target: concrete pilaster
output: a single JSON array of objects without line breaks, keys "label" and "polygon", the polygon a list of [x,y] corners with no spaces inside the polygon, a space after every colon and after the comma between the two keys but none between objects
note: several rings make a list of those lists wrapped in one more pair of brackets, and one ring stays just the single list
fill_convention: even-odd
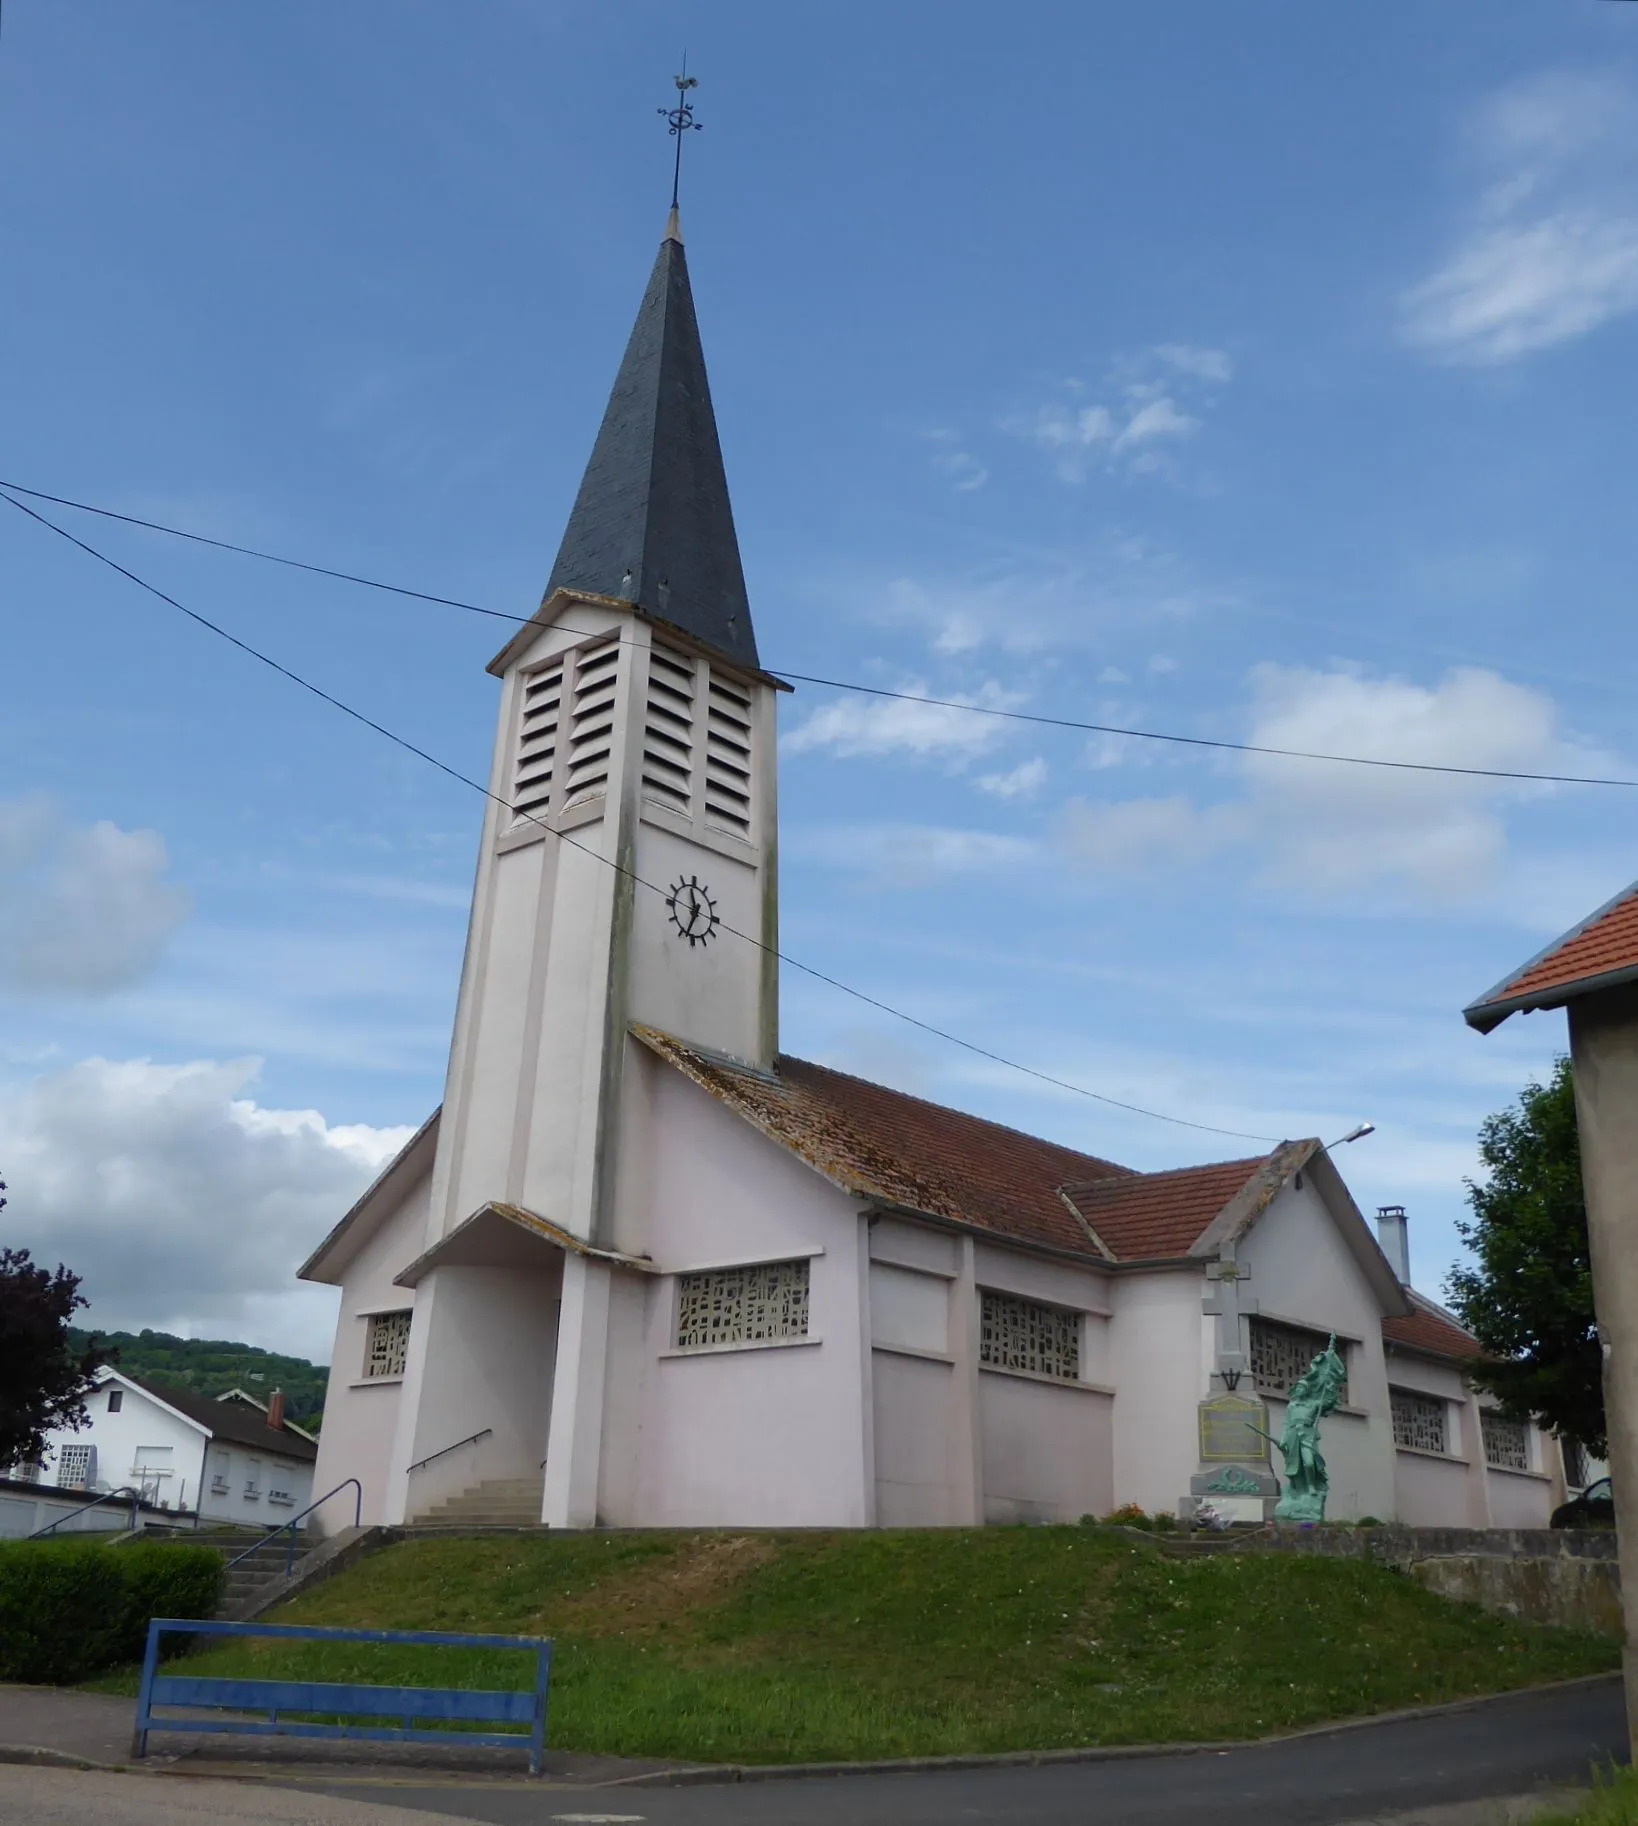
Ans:
[{"label": "concrete pilaster", "polygon": [[1604,1386],[1611,1472],[1619,1530],[1619,1551],[1625,1636],[1624,1661],[1629,1735],[1638,1746],[1638,988],[1626,987],[1572,1002],[1569,1009],[1578,1126],[1596,1311],[1604,1352]]},{"label": "concrete pilaster", "polygon": [[603,1436],[611,1273],[609,1266],[572,1253],[565,1256],[562,1302],[545,1471],[542,1521],[555,1527],[586,1528],[596,1525]]}]

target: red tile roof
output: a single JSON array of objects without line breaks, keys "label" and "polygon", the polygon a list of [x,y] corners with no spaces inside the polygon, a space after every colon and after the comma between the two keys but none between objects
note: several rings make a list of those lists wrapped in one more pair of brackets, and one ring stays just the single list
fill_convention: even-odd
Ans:
[{"label": "red tile roof", "polygon": [[1478,1341],[1452,1318],[1412,1292],[1413,1313],[1408,1317],[1383,1319],[1382,1332],[1386,1342],[1419,1353],[1466,1361],[1481,1357],[1484,1353]]},{"label": "red tile roof", "polygon": [[1627,889],[1463,1011],[1469,1024],[1487,1033],[1514,1011],[1557,1006],[1588,990],[1638,980],[1638,882]]},{"label": "red tile roof", "polygon": [[1229,1202],[1268,1166],[1268,1156],[1259,1157],[1159,1173],[1135,1174],[1065,1188],[1065,1192],[1095,1234],[1117,1259],[1161,1259],[1183,1256]]},{"label": "red tile roof", "polygon": [[699,1051],[653,1029],[633,1028],[637,1039],[776,1141],[855,1194],[1095,1260],[1109,1259],[1074,1212],[1079,1209],[1115,1258],[1179,1257],[1267,1161],[1258,1159],[1162,1174],[1139,1174],[1108,1161],[806,1061],[781,1055],[772,1074]]}]

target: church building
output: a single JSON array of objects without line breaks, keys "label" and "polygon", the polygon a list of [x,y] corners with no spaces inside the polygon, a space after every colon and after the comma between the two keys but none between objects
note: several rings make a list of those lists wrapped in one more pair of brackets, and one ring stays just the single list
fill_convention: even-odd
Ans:
[{"label": "church building", "polygon": [[539,610],[489,665],[502,684],[493,765],[443,1104],[299,1271],[342,1294],[314,1491],[361,1479],[365,1520],[612,1526],[884,1526],[1075,1520],[1129,1503],[1168,1512],[1205,1495],[1222,1514],[1261,1520],[1273,1482],[1266,1443],[1244,1424],[1228,1450],[1219,1423],[1236,1401],[1277,1437],[1285,1394],[1333,1334],[1348,1369],[1340,1407],[1323,1424],[1333,1515],[1459,1524],[1543,1524],[1565,1485],[1556,1441],[1486,1410],[1463,1376],[1477,1346],[1449,1315],[1409,1289],[1402,1212],[1373,1233],[1319,1141],[1287,1141],[1263,1157],[1143,1173],[780,1052],[776,717],[785,684],[760,665],[678,219],[673,211]]}]

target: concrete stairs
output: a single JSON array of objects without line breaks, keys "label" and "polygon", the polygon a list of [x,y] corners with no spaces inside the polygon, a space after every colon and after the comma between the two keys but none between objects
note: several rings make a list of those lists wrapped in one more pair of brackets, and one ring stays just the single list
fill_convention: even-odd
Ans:
[{"label": "concrete stairs", "polygon": [[[257,1544],[257,1535],[248,1531],[224,1529],[202,1529],[196,1532],[178,1532],[172,1538],[179,1544],[213,1547],[229,1562],[243,1553],[247,1556],[227,1572],[217,1616],[226,1619],[243,1619],[255,1612],[257,1596],[285,1578],[290,1536],[282,1535]],[[294,1563],[297,1567],[316,1543],[303,1532],[297,1532]]]},{"label": "concrete stairs", "polygon": [[440,1527],[494,1526],[505,1527],[534,1527],[540,1525],[543,1499],[543,1477],[486,1480],[464,1490],[414,1517],[414,1525]]}]

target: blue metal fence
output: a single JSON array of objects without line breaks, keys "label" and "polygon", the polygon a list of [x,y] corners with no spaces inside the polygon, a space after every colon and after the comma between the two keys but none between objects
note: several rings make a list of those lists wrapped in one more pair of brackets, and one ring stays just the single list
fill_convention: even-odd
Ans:
[{"label": "blue metal fence", "polygon": [[[544,1749],[552,1643],[548,1639],[340,1629],[155,1618],[150,1622],[137,1707],[132,1754],[144,1757],[150,1730],[427,1742],[529,1748],[531,1775],[540,1774]],[[261,1637],[341,1643],[371,1643],[526,1651],[536,1656],[534,1689],[491,1691],[207,1676],[159,1672],[159,1642],[164,1634],[215,1637]],[[157,1706],[267,1714],[264,1719],[155,1716]],[[291,1713],[399,1720],[396,1726],[309,1723],[289,1719]],[[529,1733],[442,1729],[456,1724],[529,1725]]]}]

